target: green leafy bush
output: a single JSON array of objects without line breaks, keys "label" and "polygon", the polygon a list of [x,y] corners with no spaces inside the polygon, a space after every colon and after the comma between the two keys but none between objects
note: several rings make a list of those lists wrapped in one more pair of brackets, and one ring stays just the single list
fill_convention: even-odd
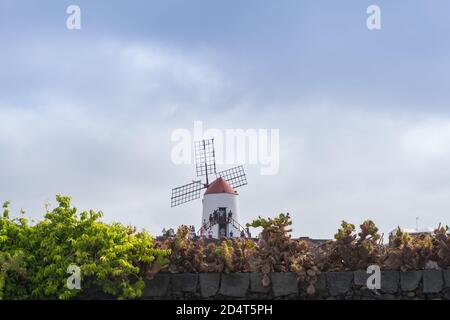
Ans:
[{"label": "green leafy bush", "polygon": [[[57,196],[58,207],[45,213],[45,219],[31,226],[25,217],[13,219],[9,218],[8,203],[4,204],[3,217],[0,217],[0,299],[55,299],[88,298],[92,295],[108,298],[130,299],[139,297],[145,284],[145,278],[164,268],[168,262],[165,257],[169,255],[169,251],[156,249],[152,238],[146,231],[136,232],[135,228],[117,223],[108,224],[100,221],[102,212],[85,211],[78,214],[69,197]],[[75,265],[81,268],[81,289],[69,289],[67,285],[68,274],[67,270],[70,265]]]}]

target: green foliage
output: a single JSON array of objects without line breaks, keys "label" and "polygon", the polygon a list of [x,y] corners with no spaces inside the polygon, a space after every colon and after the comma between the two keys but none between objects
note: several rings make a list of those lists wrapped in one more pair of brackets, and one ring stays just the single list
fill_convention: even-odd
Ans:
[{"label": "green foliage", "polygon": [[437,255],[433,254],[439,245],[437,239],[440,238],[439,234],[433,235],[422,234],[414,237],[403,231],[398,227],[395,233],[390,237],[390,247],[387,251],[384,258],[383,264],[386,269],[402,270],[402,271],[422,269],[425,268],[428,262],[437,261],[441,263],[445,261],[439,260]]},{"label": "green foliage", "polygon": [[364,269],[371,264],[379,264],[383,251],[383,246],[380,240],[382,238],[378,233],[378,229],[372,220],[365,220],[360,226],[360,231],[357,235],[355,225],[342,220],[341,227],[334,236],[335,241],[328,242],[320,248],[321,252],[318,256],[318,266],[322,269],[331,271],[350,270]]},{"label": "green foliage", "polygon": [[334,237],[337,241],[341,241],[350,242],[355,239],[355,235],[354,234],[355,230],[355,226],[352,224],[342,220],[341,224],[341,228],[337,230],[339,231],[334,235]]},{"label": "green foliage", "polygon": [[[163,268],[168,263],[163,259],[171,252],[155,249],[152,237],[145,231],[137,233],[134,228],[116,223],[107,224],[99,220],[102,216],[102,212],[86,211],[77,214],[77,209],[71,205],[71,198],[57,195],[58,207],[45,213],[45,219],[31,227],[25,218],[9,219],[8,203],[4,203],[4,215],[0,219],[0,298],[9,299],[58,299],[87,298],[92,290],[100,291],[105,297],[116,297],[120,299],[130,299],[139,297],[144,287],[144,279],[147,274]],[[67,269],[71,264],[81,267],[81,290],[70,290],[67,286]]]},{"label": "green foliage", "polygon": [[308,284],[307,293],[314,296],[316,290],[315,286],[322,271],[338,271],[366,269],[370,265],[374,264],[379,265],[382,269],[409,270],[423,269],[430,262],[436,263],[442,268],[450,268],[450,237],[447,227],[438,226],[433,235],[412,236],[398,229],[391,241],[391,246],[383,244],[382,238],[374,222],[370,220],[363,221],[358,231],[354,224],[343,221],[335,235],[335,239],[319,245],[308,240],[294,239],[289,235],[292,222],[288,214],[281,214],[273,218],[259,218],[246,225],[262,229],[258,240],[235,238],[231,239],[211,240],[200,239],[196,240],[188,239],[188,228],[181,225],[175,237],[158,241],[158,247],[171,249],[170,264],[170,270],[174,272],[247,272],[260,271],[262,275],[263,286],[270,285],[270,272],[295,272],[300,280]]},{"label": "green foliage", "polygon": [[305,241],[291,239],[290,235],[291,229],[288,229],[292,222],[288,214],[281,213],[277,217],[265,219],[260,217],[246,226],[258,227],[262,227],[263,229],[260,235],[260,239],[256,248],[256,269],[263,274],[262,280],[264,287],[270,284],[269,272],[295,272],[299,280],[308,282],[309,284],[307,291],[312,296],[315,292],[315,287],[320,271],[315,265],[314,257],[310,247]]},{"label": "green foliage", "polygon": [[440,223],[439,225],[434,231],[435,236],[432,240],[432,254],[435,260],[437,260],[442,267],[450,266],[450,243],[449,226],[442,227]]},{"label": "green foliage", "polygon": [[286,214],[280,213],[277,217],[273,218],[268,218],[266,219],[259,216],[258,218],[250,223],[247,223],[246,227],[251,227],[256,228],[263,227],[263,232],[273,232],[281,234],[286,234],[292,231],[286,228],[292,224],[291,220]]},{"label": "green foliage", "polygon": [[206,270],[206,265],[203,252],[205,248],[204,242],[198,241],[194,241],[189,238],[190,228],[187,226],[182,225],[177,230],[175,237],[168,238],[163,241],[159,241],[156,246],[160,250],[164,250],[170,253],[168,257],[169,263],[168,269],[172,272],[197,272]]},{"label": "green foliage", "polygon": [[[25,278],[26,272],[24,266],[24,256],[23,252],[19,251],[12,255],[7,252],[0,252],[0,300],[4,300],[3,299],[6,293],[7,296],[13,292],[8,292],[6,290],[12,291],[9,285],[12,281],[20,281]],[[19,292],[14,293],[19,295]]]},{"label": "green foliage", "polygon": [[217,256],[222,258],[225,268],[225,272],[235,271],[234,270],[233,260],[234,252],[233,244],[232,240],[223,240],[220,245],[216,250],[216,252]]},{"label": "green foliage", "polygon": [[[321,245],[315,245],[308,240],[292,239],[290,235],[292,222],[288,214],[280,214],[273,218],[259,218],[246,225],[262,229],[258,240],[238,238],[216,240],[202,239],[191,239],[189,226],[179,226],[176,236],[156,241],[145,231],[137,232],[135,228],[116,223],[109,224],[99,221],[103,213],[90,210],[79,213],[72,205],[69,197],[57,196],[58,206],[51,211],[47,206],[44,220],[30,226],[23,212],[20,218],[10,218],[9,202],[3,203],[3,213],[0,217],[0,299],[80,299],[105,297],[110,298],[131,299],[140,297],[146,279],[152,279],[156,273],[166,268],[173,272],[261,272],[264,286],[270,285],[270,272],[296,272],[299,280],[308,283],[307,293],[315,295],[315,286],[321,271],[336,271],[365,269],[368,265],[377,264],[383,269],[404,270],[424,269],[430,263],[445,268],[450,267],[450,236],[447,228],[439,225],[432,235],[411,236],[399,228],[390,239],[390,246],[384,245],[373,220],[366,220],[360,225],[358,233],[354,224],[343,221],[333,240]],[[68,290],[67,285],[67,269],[71,264],[81,267],[81,290]]]}]

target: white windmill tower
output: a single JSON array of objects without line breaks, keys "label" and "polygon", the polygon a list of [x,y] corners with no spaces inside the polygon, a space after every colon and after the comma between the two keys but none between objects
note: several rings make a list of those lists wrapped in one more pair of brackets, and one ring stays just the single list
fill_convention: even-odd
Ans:
[{"label": "white windmill tower", "polygon": [[[210,238],[231,237],[238,237],[246,233],[246,229],[240,224],[240,217],[238,197],[239,195],[234,189],[247,184],[246,176],[242,166],[240,166],[220,172],[216,172],[215,154],[214,147],[214,139],[208,139],[194,142],[195,150],[196,172],[198,177],[206,176],[206,184],[200,180],[172,189],[171,206],[174,207],[179,205],[200,198],[201,190],[206,189],[202,200],[203,206],[203,211],[201,223],[200,234]],[[209,175],[215,175],[216,179],[209,184]]]}]

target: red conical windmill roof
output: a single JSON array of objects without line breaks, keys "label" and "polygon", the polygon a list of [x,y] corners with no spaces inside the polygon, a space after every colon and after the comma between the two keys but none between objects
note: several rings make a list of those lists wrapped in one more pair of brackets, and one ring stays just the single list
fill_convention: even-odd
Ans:
[{"label": "red conical windmill roof", "polygon": [[214,181],[210,184],[205,193],[205,195],[207,194],[222,193],[237,194],[237,193],[221,176]]}]

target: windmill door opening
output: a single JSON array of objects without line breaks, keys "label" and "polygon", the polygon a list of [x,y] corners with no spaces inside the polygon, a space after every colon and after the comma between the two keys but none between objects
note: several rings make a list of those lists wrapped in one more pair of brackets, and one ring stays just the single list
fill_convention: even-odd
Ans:
[{"label": "windmill door opening", "polygon": [[226,211],[227,208],[221,207],[222,208],[218,208],[218,215],[219,215],[218,219],[219,233],[219,237],[227,237],[229,232],[228,227]]}]

